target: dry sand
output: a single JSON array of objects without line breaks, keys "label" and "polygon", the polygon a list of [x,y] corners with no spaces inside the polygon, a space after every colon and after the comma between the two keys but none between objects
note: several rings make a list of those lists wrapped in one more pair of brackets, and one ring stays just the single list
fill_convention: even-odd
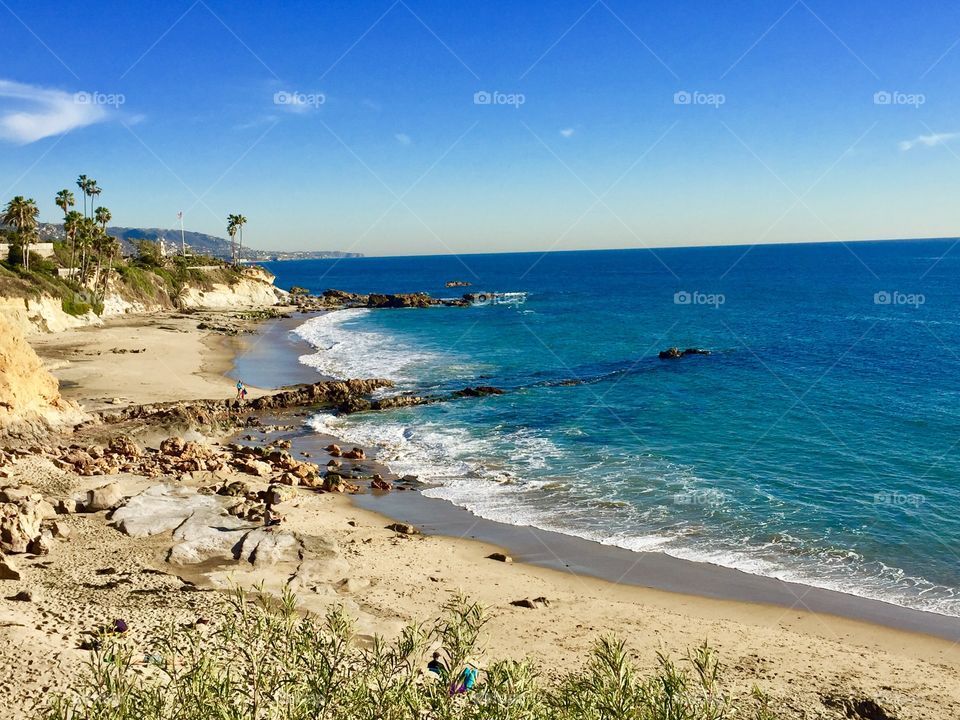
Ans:
[{"label": "dry sand", "polygon": [[[624,585],[518,563],[506,564],[485,558],[497,548],[473,541],[433,536],[404,537],[385,529],[387,518],[352,506],[346,497],[302,491],[284,507],[286,531],[336,542],[337,559],[331,579],[299,593],[304,608],[318,610],[341,601],[359,618],[360,631],[393,634],[403,623],[433,618],[449,595],[458,590],[485,604],[492,616],[481,662],[500,656],[531,657],[544,668],[571,669],[582,663],[592,643],[603,633],[625,636],[640,665],[651,668],[658,649],[678,655],[706,640],[720,651],[731,691],[745,697],[755,684],[771,695],[781,718],[844,718],[844,714],[823,704],[823,695],[865,696],[877,699],[900,718],[960,718],[960,648],[948,641],[834,617],[766,605],[701,598]],[[0,581],[0,717],[25,718],[27,703],[62,685],[87,654],[76,648],[82,632],[120,616],[130,623],[134,637],[143,638],[152,627],[169,621],[192,622],[216,600],[216,591],[197,591],[179,578],[193,577],[191,569],[172,567],[164,559],[170,538],[132,539],[107,526],[105,514],[69,516],[73,538],[59,542],[47,558],[17,558],[25,577],[20,581]],[[63,363],[54,373],[68,384],[64,394],[91,407],[117,396],[131,402],[229,396],[234,382],[225,376],[236,342],[195,331],[196,320],[164,319],[150,323],[122,322],[109,327],[41,339],[35,346],[48,364]],[[51,494],[104,482],[101,478],[75,478],[38,461],[14,465],[14,477]],[[534,610],[511,606],[513,600],[548,597],[550,606]],[[33,602],[5,600],[25,587],[37,591]],[[122,478],[128,494],[149,485],[142,478]],[[137,355],[110,353],[112,347],[145,348]],[[234,580],[249,581],[238,564]],[[267,578],[277,588],[286,577]]]}]

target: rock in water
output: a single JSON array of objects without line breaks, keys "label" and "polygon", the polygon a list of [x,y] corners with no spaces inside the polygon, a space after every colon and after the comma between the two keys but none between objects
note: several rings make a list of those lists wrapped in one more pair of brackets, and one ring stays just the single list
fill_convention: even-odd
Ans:
[{"label": "rock in water", "polygon": [[503,395],[505,391],[499,388],[488,386],[478,386],[474,387],[467,387],[461,390],[456,391],[452,394],[457,397],[481,397],[493,395]]}]

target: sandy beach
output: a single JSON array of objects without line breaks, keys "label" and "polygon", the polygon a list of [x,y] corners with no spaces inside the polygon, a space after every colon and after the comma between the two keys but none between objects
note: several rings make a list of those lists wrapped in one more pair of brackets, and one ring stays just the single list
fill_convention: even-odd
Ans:
[{"label": "sandy beach", "polygon": [[[960,648],[949,639],[807,610],[802,595],[793,606],[704,597],[600,579],[575,568],[549,567],[488,559],[492,552],[517,553],[517,547],[470,539],[474,528],[457,531],[462,538],[439,534],[404,535],[387,529],[393,501],[407,506],[414,491],[361,496],[363,508],[344,495],[300,489],[283,506],[284,530],[324,550],[323,563],[295,588],[303,609],[317,611],[339,602],[357,617],[360,635],[396,634],[403,624],[433,618],[452,592],[461,591],[486,606],[491,615],[480,665],[498,656],[531,657],[548,675],[580,666],[593,643],[604,634],[624,636],[641,667],[654,667],[658,650],[681,658],[687,649],[707,641],[720,652],[731,694],[746,699],[755,685],[769,694],[780,718],[839,718],[847,716],[834,700],[873,698],[897,718],[954,718],[960,716]],[[0,716],[28,718],[30,705],[63,685],[89,654],[78,648],[86,631],[122,616],[135,639],[144,640],[154,628],[169,622],[194,622],[214,604],[220,588],[264,581],[268,589],[279,590],[292,576],[281,567],[252,569],[242,561],[203,568],[169,563],[170,535],[133,538],[110,526],[105,512],[61,516],[71,535],[45,556],[19,556],[20,580],[0,580]],[[63,394],[89,410],[153,402],[232,397],[235,380],[226,373],[264,361],[262,338],[290,331],[288,321],[269,321],[257,335],[231,336],[197,329],[197,316],[113,320],[105,327],[41,337],[32,344],[60,381]],[[22,483],[45,495],[62,496],[104,484],[103,477],[79,477],[44,460],[23,459],[9,467],[8,484]],[[297,430],[271,434],[251,429],[251,445],[292,439],[292,452],[326,463],[320,439],[306,440]],[[125,473],[111,477],[128,497],[166,480],[185,488],[200,487],[205,479],[192,473],[155,480]],[[276,371],[277,386],[300,379],[295,366]],[[543,596],[550,604],[532,609],[510,603]],[[9,599],[25,589],[32,593],[30,601]]]}]

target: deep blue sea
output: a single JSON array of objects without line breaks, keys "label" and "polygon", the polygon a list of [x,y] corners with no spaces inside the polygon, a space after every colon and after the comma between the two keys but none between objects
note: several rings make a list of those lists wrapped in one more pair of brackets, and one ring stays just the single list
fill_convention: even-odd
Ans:
[{"label": "deep blue sea", "polygon": [[[837,244],[356,259],[267,263],[282,287],[390,292],[425,291],[444,298],[459,295],[465,288],[445,289],[446,280],[471,281],[470,291],[512,293],[500,301],[465,308],[342,311],[310,319],[296,331],[317,349],[300,360],[320,373],[342,377],[390,377],[405,389],[434,394],[471,385],[494,385],[510,391],[502,396],[455,401],[386,413],[315,417],[313,427],[378,447],[392,469],[439,483],[427,492],[489,519],[553,530],[631,549],[655,551],[960,617],[960,248],[950,240]],[[673,346],[706,348],[712,354],[661,361],[657,351]]]}]

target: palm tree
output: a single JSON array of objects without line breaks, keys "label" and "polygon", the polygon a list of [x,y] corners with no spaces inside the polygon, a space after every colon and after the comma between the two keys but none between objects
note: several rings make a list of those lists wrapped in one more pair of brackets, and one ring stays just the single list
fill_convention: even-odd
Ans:
[{"label": "palm tree", "polygon": [[231,245],[232,261],[235,266],[237,262],[237,255],[235,239],[239,228],[237,221],[240,215],[230,214],[227,219],[227,230],[228,234],[231,239]]},{"label": "palm tree", "polygon": [[96,222],[100,223],[102,230],[106,233],[107,224],[112,219],[112,215],[107,208],[100,206],[94,212],[94,217]]},{"label": "palm tree", "polygon": [[93,206],[94,200],[102,191],[97,184],[96,180],[90,179],[88,182],[87,193],[90,197],[90,213],[93,217]]},{"label": "palm tree", "polygon": [[83,192],[84,203],[83,214],[85,218],[87,213],[86,205],[87,191],[90,184],[90,180],[86,177],[88,176],[81,174],[78,178],[76,182],[78,188]]},{"label": "palm tree", "polygon": [[39,210],[34,199],[27,199],[22,196],[17,196],[7,203],[2,219],[3,223],[14,226],[17,230],[17,238],[22,254],[22,266],[29,271],[29,257],[31,241],[36,233]]},{"label": "palm tree", "polygon": [[72,192],[68,189],[63,189],[56,194],[55,201],[56,205],[61,208],[65,217],[69,210],[69,209],[75,205],[75,198]]},{"label": "palm tree", "polygon": [[66,237],[71,245],[71,271],[75,270],[77,240],[83,218],[81,213],[75,210],[69,212],[65,217],[64,226]]},{"label": "palm tree", "polygon": [[[61,208],[64,214],[64,232],[66,236],[66,219],[70,208],[75,205],[75,199],[73,193],[68,189],[63,189],[56,194],[55,201],[56,205]],[[71,268],[73,265],[73,259],[71,256]]]},{"label": "palm tree", "polygon": [[100,227],[94,240],[94,248],[97,252],[97,271],[95,277],[95,285],[99,283],[101,277],[103,256],[108,248],[108,237],[106,231],[107,225],[112,217],[110,212],[106,207],[99,206],[93,212],[95,222],[99,223]]},{"label": "palm tree", "polygon": [[86,217],[81,220],[77,237],[81,252],[81,262],[79,278],[79,282],[82,286],[85,283],[87,274],[89,253],[98,234],[99,230],[93,218]]},{"label": "palm tree", "polygon": [[235,220],[239,234],[239,242],[238,255],[237,260],[242,262],[242,231],[243,225],[247,224],[247,218],[244,216],[239,214],[235,216]]}]

